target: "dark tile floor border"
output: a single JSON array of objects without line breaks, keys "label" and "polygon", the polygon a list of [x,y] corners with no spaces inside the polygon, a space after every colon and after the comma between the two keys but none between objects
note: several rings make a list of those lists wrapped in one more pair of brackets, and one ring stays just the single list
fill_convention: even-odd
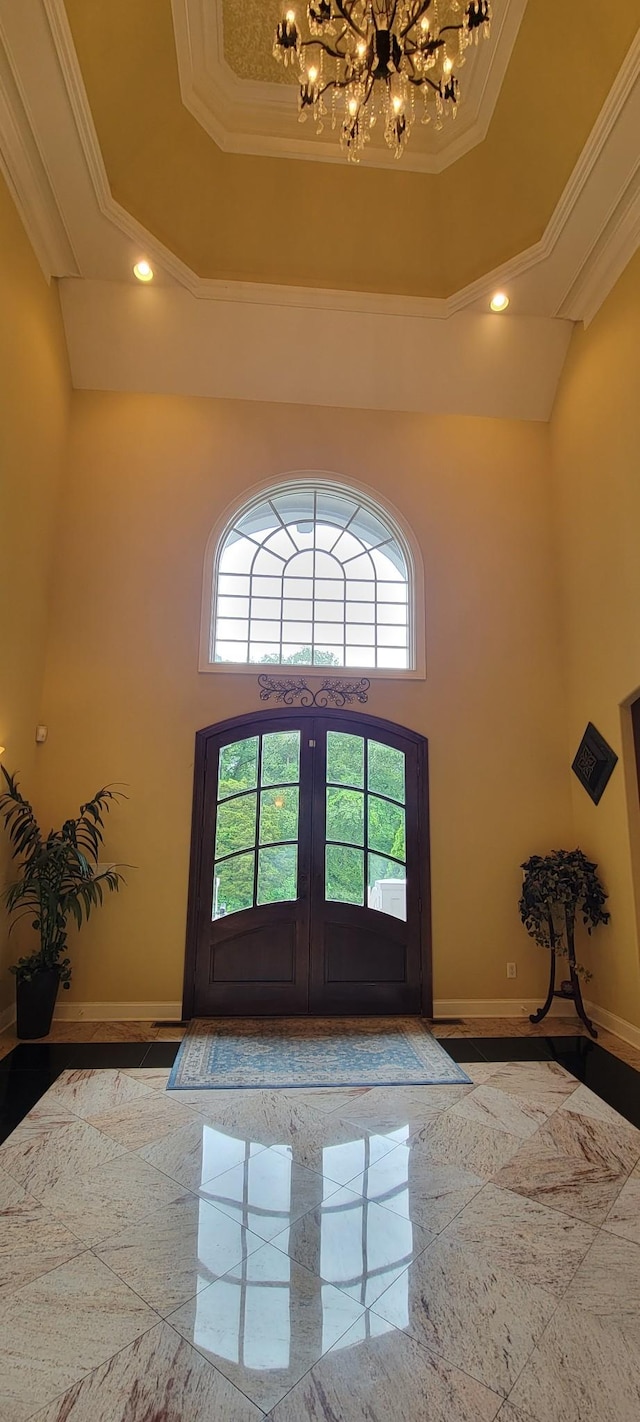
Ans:
[{"label": "dark tile floor border", "polygon": [[[0,1061],[0,1142],[8,1136],[65,1069],[161,1068],[173,1066],[180,1042],[151,1042],[79,1043],[21,1043]],[[632,1124],[640,1128],[640,1072],[586,1037],[517,1037],[442,1038],[442,1045],[458,1063],[512,1061],[556,1061]]]}]

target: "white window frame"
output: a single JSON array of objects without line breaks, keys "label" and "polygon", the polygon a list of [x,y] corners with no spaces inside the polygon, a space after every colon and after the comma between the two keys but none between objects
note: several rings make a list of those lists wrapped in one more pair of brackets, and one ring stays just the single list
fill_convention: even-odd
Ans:
[{"label": "white window frame", "polygon": [[[227,507],[210,532],[204,555],[199,655],[199,672],[204,673],[246,675],[292,675],[313,678],[332,676],[352,680],[366,678],[370,680],[422,680],[426,679],[424,572],[420,551],[405,520],[396,508],[374,490],[356,481],[325,472],[304,470],[289,472],[253,485]],[[292,665],[211,661],[216,619],[218,568],[220,556],[231,528],[254,503],[260,503],[268,494],[281,496],[292,489],[306,483],[319,490],[354,498],[366,508],[389,524],[405,558],[408,578],[408,652],[410,665],[406,668],[326,667],[309,664]]]}]

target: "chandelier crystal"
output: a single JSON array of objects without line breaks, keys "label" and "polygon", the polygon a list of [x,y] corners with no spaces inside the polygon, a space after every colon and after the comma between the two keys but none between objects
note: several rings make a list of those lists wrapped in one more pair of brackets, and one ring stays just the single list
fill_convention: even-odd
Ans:
[{"label": "chandelier crystal", "polygon": [[310,113],[320,134],[327,119],[334,130],[340,122],[342,145],[350,159],[357,162],[376,124],[383,126],[385,140],[397,159],[402,153],[420,106],[423,124],[435,113],[435,128],[441,128],[446,114],[455,117],[459,96],[457,72],[464,62],[467,47],[490,33],[491,11],[490,0],[310,0],[306,7],[307,38],[303,35],[294,8],[288,7],[275,32],[273,56],[286,65],[299,65],[299,119],[303,122]]}]

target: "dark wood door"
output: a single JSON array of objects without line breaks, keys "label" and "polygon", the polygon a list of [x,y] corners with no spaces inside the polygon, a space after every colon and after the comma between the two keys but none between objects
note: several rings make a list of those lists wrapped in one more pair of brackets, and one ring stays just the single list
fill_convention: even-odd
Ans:
[{"label": "dark wood door", "polygon": [[376,718],[303,709],[282,714],[268,711],[210,728],[197,736],[188,934],[183,1015],[431,1013],[426,740]]}]

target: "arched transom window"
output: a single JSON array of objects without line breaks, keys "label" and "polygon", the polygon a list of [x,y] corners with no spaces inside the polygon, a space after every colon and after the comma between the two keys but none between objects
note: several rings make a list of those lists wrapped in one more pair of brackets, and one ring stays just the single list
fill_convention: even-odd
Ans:
[{"label": "arched transom window", "polygon": [[405,670],[412,669],[412,591],[409,560],[402,536],[385,512],[351,490],[306,482],[277,487],[245,507],[226,530],[220,542],[214,570],[214,591],[210,654],[211,662]]}]

